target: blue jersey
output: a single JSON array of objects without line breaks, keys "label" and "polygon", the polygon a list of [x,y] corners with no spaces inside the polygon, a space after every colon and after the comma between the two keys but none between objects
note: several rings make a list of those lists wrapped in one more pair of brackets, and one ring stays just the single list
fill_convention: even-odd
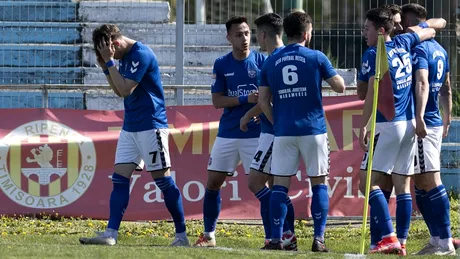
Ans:
[{"label": "blue jersey", "polygon": [[445,50],[440,44],[433,39],[423,42],[413,49],[413,71],[417,71],[419,69],[424,69],[428,70],[429,94],[424,117],[425,122],[428,127],[433,127],[442,126],[443,124],[438,104],[438,94],[446,78],[446,73],[449,72],[449,65],[447,52]]},{"label": "blue jersey", "polygon": [[[270,134],[274,134],[274,131],[273,124],[268,120],[266,116],[262,113],[260,116],[261,128],[261,132],[264,133]],[[284,48],[284,46],[281,46],[273,51],[270,56],[274,55]]]},{"label": "blue jersey", "polygon": [[319,51],[309,49],[299,44],[291,44],[268,58],[262,69],[260,86],[268,86],[273,96],[273,115],[275,136],[295,136],[316,135],[326,133],[326,126],[322,101],[322,80],[338,75],[325,55]]},{"label": "blue jersey", "polygon": [[[215,80],[212,85],[212,93],[224,93],[225,96],[234,97],[245,96],[258,91],[258,77],[262,66],[266,58],[263,54],[258,53],[251,51],[248,57],[241,61],[234,58],[231,52],[217,59],[214,64],[213,71],[213,76]],[[248,131],[244,132],[240,130],[240,120],[246,113],[249,110],[255,106],[255,104],[247,103],[235,107],[225,108],[220,120],[218,137],[227,138],[257,138],[260,134],[260,125],[253,122],[248,124]]]},{"label": "blue jersey", "polygon": [[[395,116],[393,121],[403,121],[412,120],[414,117],[414,103],[412,91],[412,62],[411,49],[417,45],[420,41],[418,35],[414,33],[407,33],[395,36],[393,40],[385,43],[389,65],[389,71],[392,82],[395,106]],[[368,82],[370,77],[374,77],[375,72],[376,47],[369,47],[363,55],[361,69],[359,73],[359,80],[366,82]],[[384,116],[377,110],[376,122],[387,122]]]},{"label": "blue jersey", "polygon": [[165,105],[164,94],[158,63],[154,53],[149,47],[137,41],[131,49],[119,62],[119,72],[125,78],[138,82],[137,86],[134,90],[128,97],[124,98],[124,104],[125,112],[124,117],[123,130],[130,132],[138,132],[153,129],[168,128]]}]

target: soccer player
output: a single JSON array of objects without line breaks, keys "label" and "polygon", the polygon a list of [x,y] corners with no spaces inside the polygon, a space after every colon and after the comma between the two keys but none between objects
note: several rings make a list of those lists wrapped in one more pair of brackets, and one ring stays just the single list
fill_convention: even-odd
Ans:
[{"label": "soccer player", "polygon": [[[401,10],[401,6],[394,4],[390,4],[381,6],[380,8],[385,8],[389,10],[393,15],[394,30],[391,34],[392,37],[398,34],[404,33],[404,28],[401,27],[402,23]],[[367,80],[367,76],[360,76],[363,74],[369,69],[368,62],[363,60],[362,68],[358,77],[358,95],[361,100],[365,99],[368,87],[368,82],[360,80],[360,78],[365,78],[362,80]],[[380,188],[384,195],[388,204],[393,188],[393,183],[390,175],[386,177],[382,176],[380,183]],[[380,231],[371,213],[370,229],[371,239],[371,249],[375,247],[382,238]],[[446,23],[445,19],[439,18],[433,18],[428,20],[426,24],[428,27],[436,29],[441,29],[445,27]],[[365,182],[366,174],[360,174],[360,180],[363,184]],[[404,239],[407,234],[405,231],[400,232],[398,237]],[[363,57],[365,60],[366,58],[364,55]],[[405,251],[403,248],[403,252]]]},{"label": "soccer player", "polygon": [[[417,149],[414,180],[416,187],[416,199],[417,205],[425,220],[430,231],[430,242],[416,254],[421,255],[428,254],[445,255],[455,255],[455,250],[450,229],[450,205],[448,197],[440,176],[440,157],[442,138],[447,136],[451,118],[452,107],[451,90],[449,76],[449,59],[446,51],[436,40],[432,39],[421,43],[412,50],[413,56],[413,68],[415,80],[416,110],[416,119]],[[422,5],[411,3],[402,6],[405,28],[419,25],[426,28],[427,11]],[[438,96],[441,92],[441,104],[443,108],[442,117],[438,105]]]},{"label": "soccer player", "polygon": [[[364,106],[362,126],[360,132],[361,147],[366,151],[361,167],[360,191],[365,192],[365,176],[367,172],[367,125],[371,116],[373,99],[373,84],[375,72],[376,46],[379,32],[383,33],[385,38],[389,69],[394,94],[395,110],[395,116],[392,121],[387,121],[381,113],[377,110],[376,123],[376,129],[371,186],[369,197],[369,203],[371,207],[371,215],[378,225],[382,239],[375,247],[371,247],[370,253],[394,253],[403,254],[405,250],[405,243],[409,227],[412,210],[412,202],[410,192],[410,176],[414,174],[413,159],[415,152],[414,146],[415,140],[415,129],[412,90],[411,92],[412,78],[411,48],[415,47],[419,42],[434,37],[435,33],[434,29],[424,29],[417,32],[398,35],[392,40],[390,36],[394,27],[393,16],[390,10],[383,8],[377,8],[367,11],[363,34],[370,48],[364,53],[362,70],[360,74],[360,80],[368,83],[368,88]],[[400,239],[396,238],[389,213],[388,205],[380,185],[386,182],[387,175],[391,175],[397,197],[397,232],[402,233]]]},{"label": "soccer player", "polygon": [[[259,116],[261,125],[261,133],[259,138],[257,150],[252,161],[248,181],[248,187],[260,202],[261,215],[265,232],[265,245],[271,240],[271,231],[269,215],[269,208],[271,191],[266,185],[267,182],[272,183],[274,178],[270,175],[272,149],[274,137],[273,124],[263,115],[259,105],[256,105],[243,116],[240,121],[240,126],[241,130],[246,131],[246,126],[251,120],[251,118]],[[283,28],[283,21],[282,17],[275,13],[268,13],[257,18],[254,22],[257,27],[257,39],[262,51],[267,51],[269,55],[273,55],[285,47],[282,40]],[[285,250],[297,250],[297,243],[294,231],[294,224],[295,218],[293,205],[288,195],[286,200],[287,214],[283,226],[282,242]]]},{"label": "soccer player", "polygon": [[323,79],[327,81],[335,92],[343,92],[345,87],[343,78],[338,75],[325,55],[319,51],[309,49],[305,47],[311,41],[312,27],[312,20],[308,14],[301,12],[296,12],[288,15],[284,18],[283,27],[287,37],[289,45],[268,58],[262,69],[261,75],[259,103],[266,118],[274,124],[274,136],[272,166],[271,172],[274,176],[274,183],[270,200],[270,215],[272,240],[264,248],[268,250],[283,250],[281,239],[283,226],[287,211],[286,200],[291,178],[298,167],[300,158],[305,162],[307,175],[311,178],[313,195],[311,206],[311,213],[314,220],[314,238],[312,246],[312,252],[328,252],[324,240],[324,232],[327,218],[329,201],[326,182],[329,171],[329,149],[322,100],[321,86]]},{"label": "soccer player", "polygon": [[208,166],[208,177],[203,206],[204,232],[196,242],[194,246],[207,247],[216,247],[215,229],[221,206],[220,190],[227,176],[233,174],[240,161],[242,162],[245,172],[249,174],[249,168],[257,147],[260,133],[260,124],[250,123],[246,132],[240,131],[240,121],[247,111],[254,107],[258,100],[258,76],[263,63],[266,57],[249,49],[250,43],[250,30],[246,17],[236,16],[231,18],[226,22],[227,38],[232,46],[232,51],[216,60],[214,64],[213,73],[215,80],[212,85],[212,101],[215,108],[225,108],[220,121],[218,133],[212,149]]},{"label": "soccer player", "polygon": [[[123,127],[119,137],[116,151],[114,172],[112,176],[113,188],[110,198],[110,215],[107,228],[104,233],[92,238],[81,238],[80,243],[85,244],[116,245],[119,227],[129,202],[130,179],[134,170],[142,168],[145,162],[146,171],[150,172],[156,184],[161,190],[164,196],[165,204],[174,221],[176,232],[176,236],[171,246],[189,246],[189,241],[187,237],[181,194],[170,174],[170,162],[168,142],[168,126],[166,114],[164,95],[158,63],[154,53],[148,46],[122,35],[117,26],[112,24],[106,24],[94,29],[92,38],[95,48],[98,63],[103,70],[110,86],[117,95],[124,98],[124,104],[125,110]],[[119,60],[119,69],[115,64],[114,59]]]}]

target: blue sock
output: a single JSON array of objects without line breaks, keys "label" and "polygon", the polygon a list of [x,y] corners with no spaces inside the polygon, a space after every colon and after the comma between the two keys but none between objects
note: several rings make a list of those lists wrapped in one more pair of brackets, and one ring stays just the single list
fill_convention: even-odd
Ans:
[{"label": "blue sock", "polygon": [[286,217],[287,211],[286,200],[288,188],[280,185],[273,185],[272,192],[270,200],[270,211],[271,235],[273,241],[276,242],[280,240],[282,235],[283,225]]},{"label": "blue sock", "polygon": [[290,231],[293,233],[294,233],[295,216],[294,207],[293,207],[291,199],[287,195],[286,204],[287,208],[287,212],[283,227],[283,232]]},{"label": "blue sock", "polygon": [[444,186],[441,185],[435,188],[434,188],[428,192],[429,199],[431,200],[432,215],[436,220],[436,226],[439,233],[439,238],[442,239],[452,238],[450,227],[450,205],[448,197]]},{"label": "blue sock", "polygon": [[263,224],[265,233],[265,239],[270,239],[271,237],[270,215],[270,204],[271,190],[266,187],[265,187],[258,192],[257,192],[255,196],[260,202],[260,211]]},{"label": "blue sock", "polygon": [[118,231],[125,211],[128,205],[129,201],[129,197],[130,179],[115,173],[112,175],[113,189],[110,198],[110,215],[108,224],[107,228],[113,229]]},{"label": "blue sock", "polygon": [[430,231],[430,235],[433,237],[439,237],[439,232],[437,226],[437,220],[433,213],[432,207],[433,208],[430,198],[429,194],[425,191],[422,197],[423,206],[425,211],[425,218],[426,224],[427,224]]},{"label": "blue sock", "polygon": [[[378,242],[382,240],[382,236],[379,228],[377,223],[375,219],[375,215],[372,215],[372,210],[371,213],[370,218],[371,216],[370,224],[371,244],[372,245],[377,245]],[[381,190],[388,204],[391,196],[391,191]]]},{"label": "blue sock", "polygon": [[381,232],[381,235],[384,236],[388,235],[394,232],[394,230],[391,219],[389,211],[388,205],[382,192],[379,188],[370,192],[369,197],[369,204],[371,207],[371,215],[377,218],[377,223]]},{"label": "blue sock", "polygon": [[391,191],[381,190],[387,202],[388,205],[391,197]]},{"label": "blue sock", "polygon": [[415,186],[414,186],[416,202],[417,207],[423,218],[429,230],[431,236],[432,236],[432,232],[431,227],[429,223],[429,221],[427,217],[427,213],[430,209],[425,207],[425,203],[424,199],[427,194],[426,191],[419,189]]},{"label": "blue sock", "polygon": [[323,184],[319,184],[321,185],[316,185],[312,187],[312,193],[313,191],[311,206],[311,214],[313,218],[314,222],[314,238],[321,240],[319,241],[324,241],[324,234],[327,220],[329,204],[329,198],[327,190],[327,186]]},{"label": "blue sock", "polygon": [[407,239],[410,226],[410,222],[412,213],[412,198],[410,193],[407,193],[403,194],[397,195],[396,218],[396,226],[397,238],[400,239],[406,240]]},{"label": "blue sock", "polygon": [[186,231],[186,227],[185,223],[183,207],[182,202],[182,197],[180,192],[171,176],[166,176],[159,178],[155,179],[155,183],[161,190],[163,194],[164,198],[165,204],[173,219],[175,225],[176,233],[182,233]]},{"label": "blue sock", "polygon": [[220,190],[216,191],[206,189],[205,194],[203,206],[203,213],[205,232],[209,233],[215,231],[215,229],[217,221],[221,208],[221,203]]}]

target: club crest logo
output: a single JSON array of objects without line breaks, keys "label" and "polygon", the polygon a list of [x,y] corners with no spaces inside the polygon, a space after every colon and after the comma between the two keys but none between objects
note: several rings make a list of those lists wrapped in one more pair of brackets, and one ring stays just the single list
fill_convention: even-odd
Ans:
[{"label": "club crest logo", "polygon": [[13,201],[23,206],[32,208],[45,209],[64,207],[79,199],[89,187],[93,179],[96,168],[96,153],[94,145],[91,139],[81,135],[76,131],[60,123],[44,120],[40,120],[25,124],[13,130],[0,141],[0,188]]},{"label": "club crest logo", "polygon": [[252,69],[249,69],[248,72],[248,76],[251,78],[255,78],[257,75],[257,71]]}]

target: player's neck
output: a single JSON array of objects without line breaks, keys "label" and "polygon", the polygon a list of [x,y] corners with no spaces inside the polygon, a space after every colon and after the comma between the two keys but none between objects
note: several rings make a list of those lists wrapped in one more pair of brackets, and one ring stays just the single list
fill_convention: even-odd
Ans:
[{"label": "player's neck", "polygon": [[123,41],[122,46],[123,44],[123,50],[124,54],[130,53],[129,52],[136,42],[136,41],[129,38],[123,36]]},{"label": "player's neck", "polygon": [[387,34],[384,34],[384,38],[385,42],[387,42],[392,41],[391,36]]},{"label": "player's neck", "polygon": [[267,45],[267,52],[270,56],[277,48],[279,48],[285,45],[284,44],[283,41],[279,38],[276,39],[272,41],[274,42],[269,42]]},{"label": "player's neck", "polygon": [[232,55],[234,59],[239,60],[243,60],[247,58],[250,54],[250,50],[248,49],[249,50],[240,51],[236,50],[232,50]]},{"label": "player's neck", "polygon": [[296,40],[292,39],[294,40],[288,40],[288,45],[294,44],[298,44],[304,46],[306,46],[306,41],[302,41]]}]

